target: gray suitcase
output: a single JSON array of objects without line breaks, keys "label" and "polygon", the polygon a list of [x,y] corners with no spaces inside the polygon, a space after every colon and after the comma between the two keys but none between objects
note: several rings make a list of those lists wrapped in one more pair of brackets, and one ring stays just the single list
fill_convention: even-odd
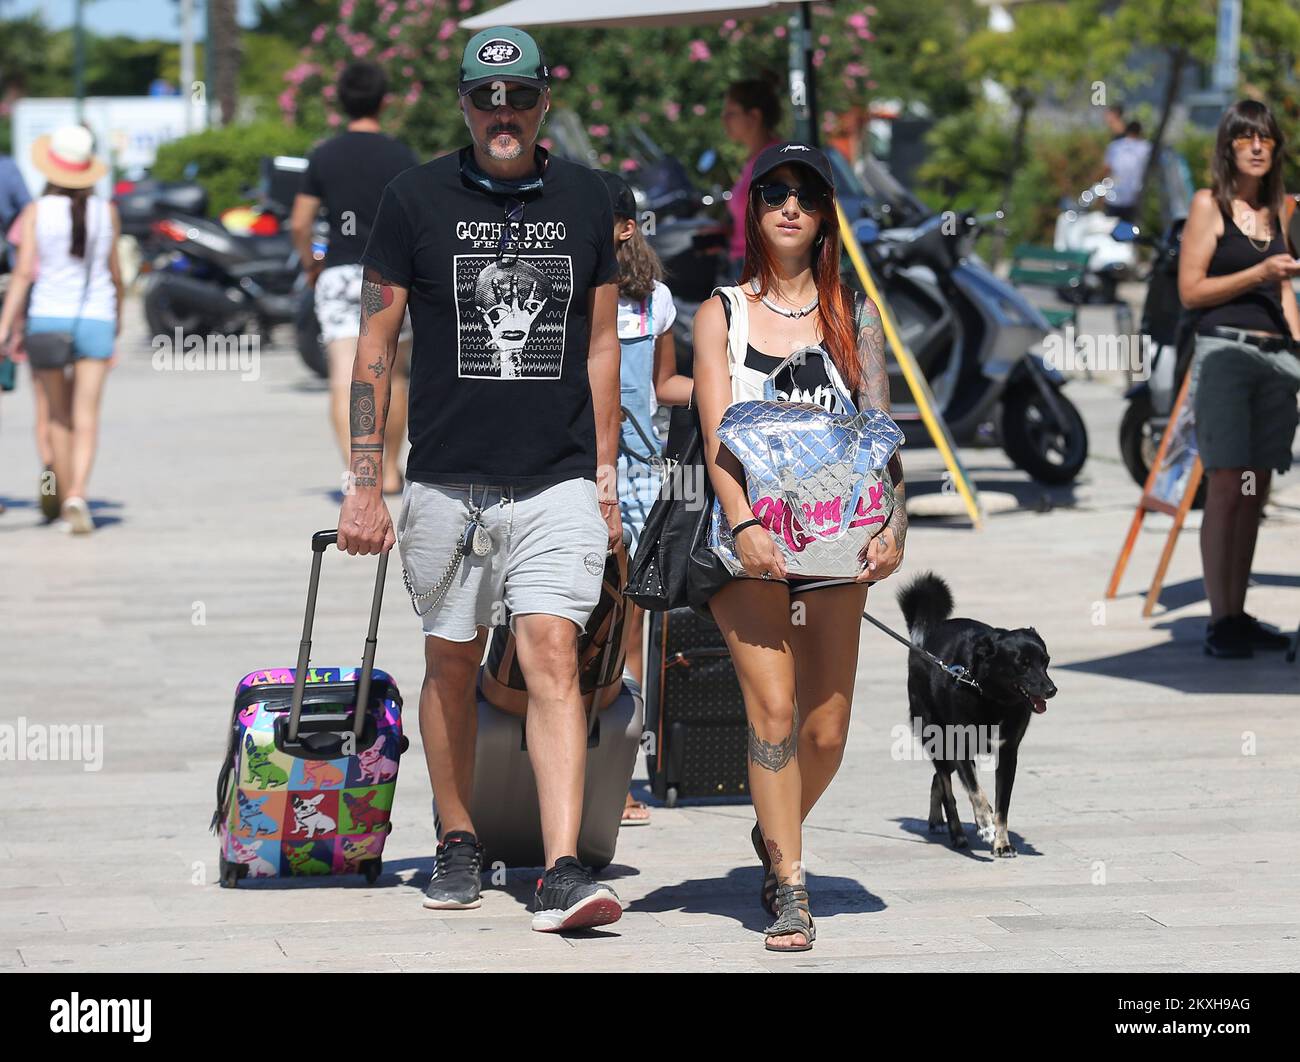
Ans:
[{"label": "gray suitcase", "polygon": [[[471,813],[478,838],[485,849],[485,869],[498,860],[508,868],[543,866],[544,858],[536,784],[525,743],[524,719],[490,705],[478,692],[478,733]],[[583,864],[596,870],[607,866],[614,857],[621,819],[642,735],[643,700],[640,688],[628,677],[618,697],[609,706],[594,714],[588,742],[586,780],[577,856]]]}]

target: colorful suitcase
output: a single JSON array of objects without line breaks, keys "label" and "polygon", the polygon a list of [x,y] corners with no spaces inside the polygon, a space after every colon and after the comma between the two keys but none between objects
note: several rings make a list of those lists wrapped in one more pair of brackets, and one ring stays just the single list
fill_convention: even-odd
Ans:
[{"label": "colorful suitcase", "polygon": [[338,540],[335,530],[316,532],[302,639],[296,668],[276,668],[249,673],[237,684],[227,755],[217,780],[217,807],[211,823],[220,838],[219,881],[223,887],[235,887],[241,878],[361,874],[371,883],[380,875],[400,757],[409,744],[402,731],[400,694],[390,675],[373,667],[388,555],[380,554],[367,638],[361,668],[308,667],[322,552]]}]

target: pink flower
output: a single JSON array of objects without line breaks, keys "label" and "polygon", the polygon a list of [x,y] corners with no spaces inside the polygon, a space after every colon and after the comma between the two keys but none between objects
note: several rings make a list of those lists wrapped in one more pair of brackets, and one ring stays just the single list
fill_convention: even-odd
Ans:
[{"label": "pink flower", "polygon": [[692,41],[690,45],[689,58],[691,62],[701,62],[708,61],[711,57],[711,53],[704,41],[697,39]]},{"label": "pink flower", "polygon": [[671,101],[665,101],[663,108],[664,113],[670,122],[676,122],[680,116],[681,104]]},{"label": "pink flower", "polygon": [[412,105],[419,100],[422,90],[422,85],[418,82],[412,84],[404,98],[404,102],[408,105]]},{"label": "pink flower", "polygon": [[698,103],[692,106],[692,113],[697,116],[703,116],[706,112],[706,106],[700,103]]},{"label": "pink flower", "polygon": [[401,71],[404,77],[409,78],[413,76],[414,72],[414,67],[408,64],[408,65],[403,66]]},{"label": "pink flower", "polygon": [[444,20],[439,29],[437,35],[437,39],[441,41],[446,40],[455,34],[457,27],[457,22],[449,18]]},{"label": "pink flower", "polygon": [[875,90],[878,86],[878,83],[874,80],[868,80],[866,83],[866,88]]},{"label": "pink flower", "polygon": [[458,10],[465,12],[469,11],[473,5],[473,0],[459,0],[458,5]]},{"label": "pink flower", "polygon": [[778,25],[773,31],[775,37],[783,40],[786,36],[786,27]]},{"label": "pink flower", "polygon": [[538,144],[548,151],[552,150],[553,146],[552,138],[546,137],[539,139]]},{"label": "pink flower", "polygon": [[337,127],[341,121],[340,115],[336,112],[331,112],[327,117],[327,124],[331,127]]},{"label": "pink flower", "polygon": [[591,101],[591,108],[595,111],[603,110],[604,104],[603,100],[596,99]]},{"label": "pink flower", "polygon": [[363,57],[371,50],[372,46],[371,42],[367,41],[359,41],[353,45],[351,50],[353,55],[358,58]]},{"label": "pink flower", "polygon": [[355,0],[342,0],[339,11],[341,18],[346,19],[351,18],[355,11]]},{"label": "pink flower", "polygon": [[619,166],[620,170],[627,172],[638,170],[638,164],[634,159],[626,158],[620,162]]},{"label": "pink flower", "polygon": [[737,25],[736,20],[728,18],[722,24],[722,30],[725,32],[729,32],[735,29]]},{"label": "pink flower", "polygon": [[394,25],[389,28],[388,35],[391,39],[395,39],[402,33],[402,27],[399,25]]},{"label": "pink flower", "polygon": [[868,68],[861,63],[853,62],[845,65],[845,74],[851,78],[860,78],[865,76],[868,72]]},{"label": "pink flower", "polygon": [[847,25],[856,29],[865,29],[867,26],[867,18],[865,14],[860,13],[856,13],[849,16],[846,20]]},{"label": "pink flower", "polygon": [[826,53],[824,49],[817,49],[813,55],[813,63],[814,67],[820,67],[824,62],[826,57]]},{"label": "pink flower", "polygon": [[612,160],[612,156],[606,152],[599,155],[599,160],[603,166],[608,166]]},{"label": "pink flower", "polygon": [[598,124],[588,125],[587,130],[590,135],[596,137],[604,137],[609,135],[610,129],[609,125]]},{"label": "pink flower", "polygon": [[829,46],[831,43],[831,39],[829,35],[823,34],[819,38],[819,43],[823,46]]},{"label": "pink flower", "polygon": [[318,44],[325,39],[327,29],[326,24],[319,24],[313,31],[311,35],[311,42]]},{"label": "pink flower", "polygon": [[278,104],[283,114],[290,116],[294,114],[296,110],[296,100],[292,90],[287,89],[278,96]]},{"label": "pink flower", "polygon": [[450,57],[450,51],[446,46],[441,46],[436,51],[436,57],[439,62],[446,62]]},{"label": "pink flower", "polygon": [[552,68],[551,73],[558,80],[567,80],[570,76],[570,71],[568,67],[563,65],[559,65]]},{"label": "pink flower", "polygon": [[328,84],[322,87],[322,95],[329,100],[334,100],[337,95],[336,85]]}]

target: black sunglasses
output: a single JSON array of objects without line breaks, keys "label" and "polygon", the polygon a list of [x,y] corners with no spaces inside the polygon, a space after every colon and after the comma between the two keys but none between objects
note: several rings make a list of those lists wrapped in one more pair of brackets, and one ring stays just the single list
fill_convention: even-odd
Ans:
[{"label": "black sunglasses", "polygon": [[516,199],[512,199],[507,202],[505,209],[505,219],[496,252],[496,261],[501,264],[508,265],[514,264],[518,257],[517,245],[520,239],[522,218],[524,214],[524,203]]},{"label": "black sunglasses", "polygon": [[[518,87],[510,89],[504,93],[504,104],[514,111],[528,111],[536,107],[541,95],[541,90],[534,87]],[[473,106],[479,111],[491,112],[503,105],[497,88],[489,84],[475,88],[467,94]]]},{"label": "black sunglasses", "polygon": [[819,211],[825,206],[827,195],[824,189],[814,186],[792,186],[784,182],[777,181],[758,185],[758,191],[763,203],[770,208],[779,208],[785,204],[791,194],[796,195],[800,209],[808,213]]}]

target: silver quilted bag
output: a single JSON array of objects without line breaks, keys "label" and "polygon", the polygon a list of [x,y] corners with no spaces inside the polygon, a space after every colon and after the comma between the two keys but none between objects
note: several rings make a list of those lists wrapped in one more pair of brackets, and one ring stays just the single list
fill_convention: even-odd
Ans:
[{"label": "silver quilted bag", "polygon": [[[815,403],[778,402],[773,378],[790,362],[813,355],[828,359],[820,348],[812,347],[793,353],[764,381],[764,399],[735,402],[725,410],[716,434],[745,468],[747,493],[753,512],[781,550],[789,575],[852,579],[863,571],[859,557],[872,538],[885,527],[896,503],[887,467],[904,436],[888,414],[878,409],[836,414]],[[730,527],[720,503],[714,500],[707,543],[735,576],[746,574],[736,554]],[[854,409],[853,400],[834,384],[845,408]],[[828,378],[838,380],[828,364]]]}]

